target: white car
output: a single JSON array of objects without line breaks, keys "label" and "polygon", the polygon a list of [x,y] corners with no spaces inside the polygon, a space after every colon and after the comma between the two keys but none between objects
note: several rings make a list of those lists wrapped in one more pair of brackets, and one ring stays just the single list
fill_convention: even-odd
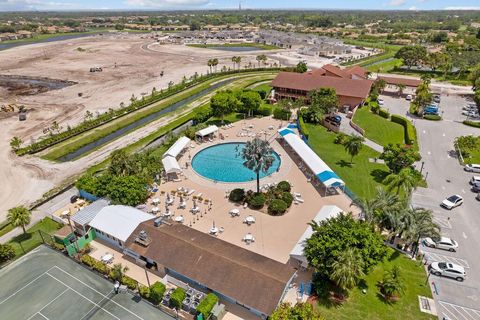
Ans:
[{"label": "white car", "polygon": [[469,117],[473,117],[478,116],[478,112],[474,111],[470,111],[466,110],[464,111],[462,111],[462,115]]},{"label": "white car", "polygon": [[377,100],[377,101],[380,106],[383,106],[384,104],[384,100],[380,98]]},{"label": "white car", "polygon": [[448,262],[434,262],[429,265],[429,272],[437,276],[441,276],[453,278],[458,281],[464,281],[466,278],[466,273],[464,267]]},{"label": "white car", "polygon": [[413,99],[412,94],[411,96],[410,94],[406,96],[406,100],[409,101],[411,101]]},{"label": "white car", "polygon": [[455,252],[456,251],[458,247],[458,243],[455,241],[449,238],[445,237],[441,237],[439,241],[435,241],[428,237],[423,240],[424,244],[428,247],[441,249],[446,250],[453,252]]},{"label": "white car", "polygon": [[449,197],[442,201],[441,206],[449,210],[450,210],[454,208],[463,204],[463,198],[459,195],[453,195]]},{"label": "white car", "polygon": [[467,164],[466,166],[465,164],[464,170],[468,172],[471,172],[480,173],[480,164]]},{"label": "white car", "polygon": [[469,183],[472,185],[475,185],[480,184],[480,176],[474,176],[470,179]]}]

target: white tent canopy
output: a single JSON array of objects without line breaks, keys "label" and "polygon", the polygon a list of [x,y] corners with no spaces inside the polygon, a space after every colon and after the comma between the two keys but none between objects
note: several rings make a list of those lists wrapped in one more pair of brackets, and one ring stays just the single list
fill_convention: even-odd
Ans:
[{"label": "white tent canopy", "polygon": [[178,162],[173,156],[167,156],[162,159],[162,163],[164,167],[164,169],[167,174],[174,173],[179,173],[182,171]]},{"label": "white tent canopy", "polygon": [[[290,253],[290,257],[299,261],[303,265],[301,266],[306,266],[308,263],[303,251],[306,243],[306,240],[310,238],[313,233],[313,228],[309,225],[294,247]],[[313,220],[318,223],[330,218],[336,217],[340,213],[343,211],[338,207],[334,205],[327,205],[322,207]]]},{"label": "white tent canopy", "polygon": [[167,150],[163,156],[164,158],[168,156],[171,156],[175,158],[186,148],[187,148],[191,140],[188,137],[184,136],[180,138]]},{"label": "white tent canopy", "polygon": [[344,186],[344,182],[340,179],[324,161],[292,130],[288,128],[284,128],[277,131],[289,145],[290,145],[297,155],[301,157],[304,162],[323,184],[327,187],[337,187]]},{"label": "white tent canopy", "polygon": [[211,134],[218,131],[219,130],[217,126],[216,125],[212,125],[208,127],[200,130],[196,132],[196,136],[198,136],[203,137]]}]

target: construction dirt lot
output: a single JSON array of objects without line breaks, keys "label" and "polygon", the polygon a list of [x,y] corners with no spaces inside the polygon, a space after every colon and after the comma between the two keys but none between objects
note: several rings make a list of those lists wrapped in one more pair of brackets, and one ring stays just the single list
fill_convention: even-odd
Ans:
[{"label": "construction dirt lot", "polygon": [[[256,64],[255,58],[260,51],[233,52],[193,48],[180,45],[159,45],[146,34],[119,34],[115,33],[54,42],[21,46],[0,52],[0,106],[17,105],[24,105],[28,111],[26,121],[18,121],[18,112],[0,112],[0,221],[4,220],[8,209],[15,206],[32,202],[39,198],[46,192],[67,178],[84,170],[93,164],[101,161],[113,150],[138,140],[141,136],[134,132],[119,139],[93,153],[74,162],[62,163],[52,163],[34,156],[18,157],[12,153],[9,143],[12,137],[18,136],[27,144],[41,136],[43,131],[55,121],[62,127],[73,126],[83,120],[87,110],[94,114],[104,112],[111,108],[118,108],[121,102],[128,104],[133,93],[137,97],[151,93],[153,86],[158,89],[167,87],[169,81],[180,82],[184,76],[189,77],[196,72],[205,74],[208,70],[207,59],[219,58],[218,71],[224,66],[232,68],[231,56],[242,56],[242,66],[249,63]],[[169,122],[175,116],[166,116],[145,127],[143,134]],[[102,68],[102,72],[90,72],[90,68]]]}]

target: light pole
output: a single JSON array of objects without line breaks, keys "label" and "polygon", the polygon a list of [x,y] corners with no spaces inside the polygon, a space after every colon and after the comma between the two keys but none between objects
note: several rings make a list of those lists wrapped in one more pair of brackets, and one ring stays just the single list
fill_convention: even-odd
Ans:
[{"label": "light pole", "polygon": [[424,163],[426,162],[422,161],[421,166],[420,173],[421,175],[424,167]]}]

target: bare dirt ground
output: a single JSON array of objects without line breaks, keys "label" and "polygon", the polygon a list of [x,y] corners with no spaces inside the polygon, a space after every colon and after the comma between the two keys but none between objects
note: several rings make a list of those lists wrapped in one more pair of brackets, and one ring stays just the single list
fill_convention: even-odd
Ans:
[{"label": "bare dirt ground", "polygon": [[[34,95],[17,95],[0,86],[0,106],[10,104],[25,105],[28,110],[27,121],[19,122],[16,113],[0,112],[0,196],[0,221],[4,219],[9,208],[37,200],[47,191],[68,177],[81,172],[93,164],[101,161],[112,151],[129,143],[136,141],[145,135],[145,131],[152,131],[154,127],[142,130],[142,135],[136,132],[126,136],[78,161],[60,164],[52,163],[33,156],[17,157],[10,150],[9,142],[12,136],[19,136],[27,143],[41,135],[43,130],[56,121],[64,128],[68,125],[72,126],[83,120],[87,110],[93,113],[106,111],[109,107],[117,108],[121,102],[128,103],[132,93],[137,97],[151,93],[153,86],[158,89],[167,87],[169,81],[179,82],[184,77],[208,72],[207,59],[219,58],[218,71],[224,65],[232,68],[231,56],[242,56],[242,65],[256,62],[255,58],[259,51],[243,52],[229,52],[194,48],[178,45],[164,45],[152,44],[153,40],[144,35],[130,35],[108,34],[101,36],[95,36],[70,40],[22,46],[0,52],[0,74],[5,75],[40,77],[72,81],[77,84],[57,90],[52,90]],[[173,117],[167,117],[155,122],[156,128],[171,121]],[[88,70],[92,67],[102,67],[104,71],[92,73]],[[164,76],[159,76],[163,70]]]}]

